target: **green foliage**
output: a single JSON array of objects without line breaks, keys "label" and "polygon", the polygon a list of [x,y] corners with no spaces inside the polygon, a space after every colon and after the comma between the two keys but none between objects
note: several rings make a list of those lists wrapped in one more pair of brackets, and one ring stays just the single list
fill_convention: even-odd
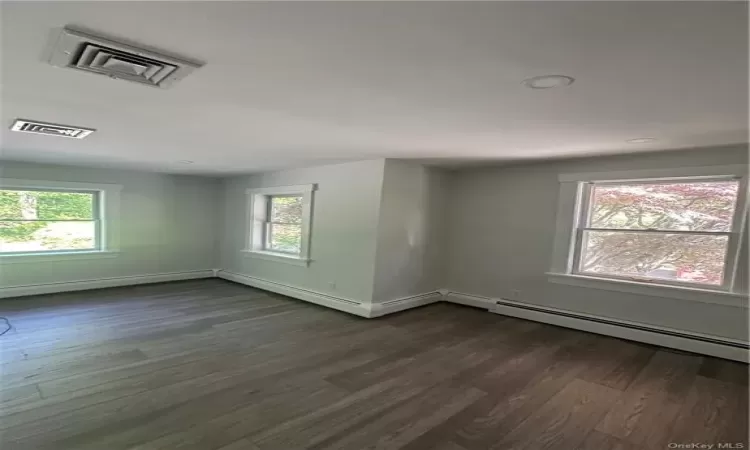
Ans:
[{"label": "green foliage", "polygon": [[93,195],[84,193],[43,192],[36,192],[38,213],[40,219],[57,220],[91,220],[93,217]]},{"label": "green foliage", "polygon": [[271,249],[287,252],[298,253],[301,247],[301,226],[297,225],[283,225],[271,224],[271,234],[270,239]]},{"label": "green foliage", "polygon": [[49,224],[46,222],[0,222],[0,242],[20,242],[29,241],[33,239],[36,232],[46,227]]},{"label": "green foliage", "polygon": [[299,253],[301,246],[302,201],[302,196],[275,196],[271,198],[271,223],[269,244],[271,249],[286,252]]},{"label": "green foliage", "polygon": [[94,194],[82,193],[7,190],[0,190],[0,242],[27,242],[35,239],[35,234],[49,225],[53,220],[89,220],[93,219]]}]

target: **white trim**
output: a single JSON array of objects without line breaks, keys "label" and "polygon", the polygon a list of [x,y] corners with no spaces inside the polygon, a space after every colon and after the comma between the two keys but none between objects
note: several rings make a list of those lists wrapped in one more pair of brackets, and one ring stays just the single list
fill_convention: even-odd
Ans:
[{"label": "white trim", "polygon": [[[245,225],[246,235],[246,242],[244,251],[250,256],[298,265],[305,265],[309,264],[313,202],[313,191],[317,190],[315,184],[299,185],[246,189],[246,221]],[[302,196],[302,217],[300,251],[299,255],[282,256],[278,253],[265,250],[263,229],[266,225],[267,203],[271,195],[288,195],[295,194]],[[293,257],[297,262],[290,261]]]},{"label": "white trim", "polygon": [[[747,346],[747,342],[717,336],[713,336],[647,324],[633,322],[558,309],[502,299],[503,304],[497,304],[498,299],[455,292],[449,292],[446,297],[446,301],[463,304],[474,302],[477,306],[495,313],[564,327],[579,330],[671,348],[743,362],[748,362],[748,351],[744,349],[690,338],[659,333],[658,331],[676,333],[697,338],[704,338]],[[646,327],[656,331],[651,331],[640,329],[627,328],[626,326]],[[573,314],[591,319],[569,317],[558,314]],[[612,323],[601,323],[593,320],[605,320]],[[523,309],[523,307],[532,307],[536,310]],[[616,323],[624,325],[619,327]]]},{"label": "white trim", "polygon": [[[736,275],[739,270],[748,270],[740,259],[741,245],[745,228],[744,222],[747,211],[748,167],[741,165],[692,167],[566,174],[559,174],[560,186],[553,252],[548,275],[551,282],[584,287],[626,292],[645,295],[703,302],[744,308],[748,308],[748,295],[736,291]],[[588,203],[588,193],[591,188],[591,182],[602,181],[632,182],[673,181],[679,179],[689,179],[694,182],[706,179],[716,180],[720,176],[740,179],[731,232],[710,234],[729,236],[724,267],[724,279],[721,288],[714,289],[710,286],[673,281],[653,282],[647,279],[643,281],[593,275],[589,273],[581,273],[579,267],[583,230],[589,229],[586,223]],[[636,230],[615,230],[624,232]],[[668,229],[659,232],[669,233]]]},{"label": "white trim", "polygon": [[620,171],[577,173],[559,174],[558,179],[561,182],[598,181],[614,181],[625,180],[630,181],[642,179],[649,179],[658,178],[667,180],[676,178],[691,177],[726,176],[728,175],[745,176],[748,174],[748,167],[743,165],[720,165],[716,166],[708,166],[686,167],[662,169],[651,169]]},{"label": "white trim", "polygon": [[41,284],[11,286],[0,289],[0,298],[5,298],[75,291],[144,284],[214,277],[211,269],[193,271],[150,274],[130,276],[116,277]]},{"label": "white trim", "polygon": [[218,277],[220,278],[261,289],[273,292],[331,308],[364,317],[370,317],[370,308],[362,302],[345,298],[330,295],[284,284],[251,276],[245,275],[224,270],[219,270]]},{"label": "white trim", "polygon": [[122,190],[122,185],[101,183],[67,182],[69,181],[39,180],[22,179],[8,178],[0,178],[0,188],[30,188],[41,189],[64,190],[81,190],[104,191],[118,191]]},{"label": "white trim", "polygon": [[246,189],[246,194],[259,195],[275,195],[298,194],[308,193],[316,190],[316,184],[306,184],[304,185],[295,185],[271,187],[253,188]]},{"label": "white trim", "polygon": [[[739,361],[748,362],[748,351],[740,348],[652,331],[622,327],[617,324],[645,327],[700,338],[705,338],[743,345],[748,342],[639,323],[523,303],[502,299],[503,304],[497,304],[497,299],[452,291],[444,289],[370,305],[362,302],[313,291],[219,269],[202,270],[94,279],[44,284],[11,286],[0,290],[0,298],[8,298],[124,286],[216,277],[310,302],[367,318],[377,317],[420,306],[443,301],[482,308],[494,313],[600,334]],[[565,317],[562,313],[574,314],[585,318]],[[606,320],[613,323],[596,323],[593,319]]]},{"label": "white trim", "polygon": [[304,267],[308,266],[311,260],[293,255],[288,255],[281,253],[267,252],[269,251],[242,249],[241,251],[246,255],[244,256],[255,258],[272,261]]},{"label": "white trim", "polygon": [[[744,349],[682,337],[668,335],[650,331],[627,328],[611,324],[600,323],[589,320],[567,317],[545,312],[526,310],[504,305],[496,305],[491,312],[584,331],[666,347],[733,360],[744,362],[748,362],[748,351]],[[673,331],[667,328],[650,325],[648,327],[658,330]],[[678,331],[682,334],[700,337],[705,336],[695,333]],[[605,319],[624,324],[631,324],[633,323],[619,320]],[[729,342],[734,341],[726,338],[717,338]],[[599,317],[576,313],[594,318]]]},{"label": "white trim", "polygon": [[485,297],[462,293],[448,291],[444,293],[443,300],[447,302],[489,310],[494,307],[495,303],[492,299]]},{"label": "white trim", "polygon": [[378,317],[401,311],[443,301],[443,294],[439,291],[433,291],[427,293],[414,295],[384,302],[376,303],[370,305],[370,313],[368,317]]},{"label": "white trim", "polygon": [[111,258],[119,257],[120,252],[112,251],[70,251],[68,252],[62,251],[60,252],[28,253],[12,254],[7,254],[0,256],[0,265],[9,264],[37,263],[46,262],[68,261],[68,262],[81,260]]},{"label": "white trim", "polygon": [[748,294],[734,293],[724,291],[704,289],[680,286],[645,283],[634,281],[594,277],[582,275],[547,272],[548,280],[553,283],[612,291],[624,292],[642,295],[666,298],[672,298],[748,309]]}]

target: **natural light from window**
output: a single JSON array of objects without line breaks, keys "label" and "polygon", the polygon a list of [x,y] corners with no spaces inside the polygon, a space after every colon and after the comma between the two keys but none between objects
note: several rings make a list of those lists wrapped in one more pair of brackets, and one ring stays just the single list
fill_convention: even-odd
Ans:
[{"label": "natural light from window", "polygon": [[713,181],[671,181],[620,183],[587,183],[581,207],[582,215],[578,232],[574,272],[587,275],[691,285],[721,286],[724,282],[729,241],[733,226],[740,181],[725,179]]},{"label": "natural light from window", "polygon": [[267,220],[265,229],[264,250],[272,252],[285,253],[299,255],[301,250],[303,208],[303,197],[299,195],[273,195],[268,197],[268,203]]},{"label": "natural light from window", "polygon": [[99,248],[98,235],[99,222],[98,217],[98,192],[79,192],[0,189],[0,254],[30,253],[95,250]]}]

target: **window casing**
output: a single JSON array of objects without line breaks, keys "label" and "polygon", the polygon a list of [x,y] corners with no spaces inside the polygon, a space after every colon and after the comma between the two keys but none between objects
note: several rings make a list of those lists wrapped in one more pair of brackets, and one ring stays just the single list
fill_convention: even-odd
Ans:
[{"label": "window casing", "polygon": [[[581,182],[571,273],[589,276],[702,288],[730,290],[735,272],[736,255],[742,223],[741,208],[738,204],[741,178],[729,176],[713,178],[684,178],[668,180],[653,179],[593,182]],[[613,194],[617,203],[609,208],[602,205],[606,196]]]},{"label": "window casing", "polygon": [[247,244],[243,251],[250,257],[298,265],[307,266],[310,261],[309,250],[310,244],[314,185],[296,185],[290,186],[247,189]]},{"label": "window casing", "polygon": [[100,191],[57,190],[26,188],[2,188],[0,192],[0,254],[20,254],[87,251],[99,251],[102,246]]},{"label": "window casing", "polygon": [[[748,167],[740,165],[727,165],[585,173],[559,174],[560,183],[553,250],[550,269],[547,273],[549,281],[554,283],[658,297],[674,298],[747,308],[748,262],[746,257],[747,237],[742,235],[748,230],[745,221],[747,212]],[[598,188],[614,190],[635,185],[642,190],[654,191],[646,186],[684,184],[691,183],[734,183],[736,191],[731,212],[723,211],[721,221],[696,225],[699,221],[674,222],[670,224],[660,223],[650,227],[651,217],[647,214],[641,218],[643,223],[626,223],[620,219],[608,222],[592,221],[590,209]],[[612,233],[630,236],[643,236],[658,243],[663,243],[664,239],[680,242],[688,240],[687,247],[695,247],[699,243],[713,239],[712,248],[723,252],[720,260],[715,259],[707,272],[705,264],[693,266],[684,264],[686,260],[666,261],[673,266],[651,274],[643,270],[615,271],[599,268],[592,270],[590,259],[586,254],[588,239],[594,233]],[[689,206],[690,201],[683,198],[680,204]],[[634,201],[634,207],[643,206]],[[628,249],[618,248],[625,253]],[[678,214],[678,219],[685,219]]]},{"label": "window casing", "polygon": [[1,178],[0,183],[0,264],[29,263],[83,259],[116,257],[119,253],[119,228],[120,192],[123,186],[112,184]]}]

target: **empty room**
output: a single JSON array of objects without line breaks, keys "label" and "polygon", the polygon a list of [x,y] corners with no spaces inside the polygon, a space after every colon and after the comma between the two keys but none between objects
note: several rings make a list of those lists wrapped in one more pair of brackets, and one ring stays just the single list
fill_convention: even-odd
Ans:
[{"label": "empty room", "polygon": [[0,1],[0,450],[640,450],[748,448],[750,237],[748,217],[748,1]]}]

